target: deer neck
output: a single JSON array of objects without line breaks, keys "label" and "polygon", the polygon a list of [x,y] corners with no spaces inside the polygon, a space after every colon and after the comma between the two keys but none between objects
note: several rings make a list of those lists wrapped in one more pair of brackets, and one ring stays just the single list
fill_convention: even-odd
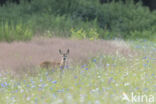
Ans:
[{"label": "deer neck", "polygon": [[64,68],[65,64],[65,60],[63,60],[63,57],[60,64],[61,68]]}]

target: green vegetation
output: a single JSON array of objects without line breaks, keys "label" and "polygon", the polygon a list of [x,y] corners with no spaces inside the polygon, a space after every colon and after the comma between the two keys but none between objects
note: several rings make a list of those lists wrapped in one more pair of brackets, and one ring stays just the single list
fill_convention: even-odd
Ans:
[{"label": "green vegetation", "polygon": [[[7,73],[0,74],[0,102],[4,104],[20,104],[42,104],[44,103],[49,104],[53,103],[60,104],[76,103],[85,104],[91,103],[96,104],[119,104],[132,103],[131,96],[132,93],[137,96],[141,96],[146,95],[148,100],[152,94],[155,98],[156,94],[155,92],[156,90],[156,74],[155,66],[156,68],[155,60],[156,54],[154,54],[156,50],[156,44],[152,42],[146,41],[133,41],[128,44],[132,44],[132,48],[141,52],[143,54],[135,57],[126,58],[120,55],[116,56],[106,56],[104,55],[91,59],[89,63],[81,66],[77,66],[69,67],[69,69],[65,69],[64,73],[60,81],[60,71],[52,72],[44,70],[39,70],[39,73],[34,76],[29,75],[22,79],[14,78],[14,79]],[[122,101],[123,93],[127,94],[131,102]],[[144,98],[143,102],[137,99],[135,103],[140,102],[145,104],[150,102]],[[153,100],[149,100],[154,103]]]},{"label": "green vegetation", "polygon": [[[122,2],[113,2],[104,4],[100,4],[98,0],[40,0],[33,0],[29,3],[23,0],[19,5],[15,4],[7,4],[0,8],[0,40],[12,41],[15,40],[27,40],[31,39],[35,35],[42,35],[47,34],[50,38],[51,36],[72,37],[78,37],[79,39],[88,38],[92,39],[96,38],[109,39],[117,38],[132,39],[141,38],[153,40],[156,36],[156,11],[151,12],[147,7],[143,7],[140,3],[135,4],[131,0],[127,0],[125,4]],[[85,35],[78,36],[77,31],[81,32]]]}]

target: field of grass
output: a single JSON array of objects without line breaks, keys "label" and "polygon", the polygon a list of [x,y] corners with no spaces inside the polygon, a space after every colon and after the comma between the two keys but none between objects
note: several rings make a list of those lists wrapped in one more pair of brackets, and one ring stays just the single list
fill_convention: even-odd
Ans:
[{"label": "field of grass", "polygon": [[[88,64],[79,65],[75,66],[70,66],[65,69],[61,80],[60,77],[60,72],[58,71],[54,72],[48,71],[41,69],[37,69],[41,73],[34,75],[25,75],[21,78],[13,78],[9,73],[0,73],[0,103],[3,104],[133,104],[131,103],[138,104],[147,104],[151,103],[152,104],[156,103],[156,98],[153,101],[153,97],[156,97],[156,55],[156,43],[153,42],[140,40],[141,41],[126,41],[130,45],[132,49],[133,49],[140,54],[136,55],[138,56],[126,57],[119,55],[106,55],[104,54],[100,56],[95,57],[91,57]],[[122,99],[125,94],[129,97],[129,102]],[[133,93],[137,97],[136,99],[130,98]],[[139,100],[139,96],[144,96],[143,100]]]},{"label": "field of grass", "polygon": [[[0,7],[0,86],[0,104],[155,104],[156,102],[156,17],[156,11],[151,11],[140,2],[136,3],[131,0],[125,0],[125,2],[113,2],[101,4],[98,0],[31,0],[31,2],[27,2],[23,0],[18,4],[10,3],[14,0],[9,0],[10,2]],[[68,67],[65,68],[61,79],[60,76],[61,74],[59,68],[54,72],[39,68],[37,65],[45,59],[49,60],[58,58],[58,49],[67,49],[70,48],[70,53],[69,58],[71,62]],[[42,40],[37,40],[40,36]],[[38,38],[35,41],[34,38]]]}]

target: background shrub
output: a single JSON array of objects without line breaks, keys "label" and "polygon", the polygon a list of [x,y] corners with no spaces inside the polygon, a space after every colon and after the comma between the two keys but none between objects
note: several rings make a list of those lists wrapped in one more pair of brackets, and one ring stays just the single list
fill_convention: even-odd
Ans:
[{"label": "background shrub", "polygon": [[[9,3],[6,5],[0,7],[0,28],[1,26],[0,35],[0,40],[26,40],[36,34],[44,35],[48,31],[49,36],[58,36],[69,37],[77,34],[71,32],[72,27],[75,31],[82,30],[87,32],[91,30],[91,29],[95,30],[98,36],[91,35],[87,34],[86,37],[91,38],[89,37],[106,39],[119,38],[129,39],[142,38],[146,38],[150,39],[156,36],[156,11],[151,12],[147,7],[145,7],[140,3],[135,4],[132,0],[128,0],[124,3],[120,1],[118,2],[113,2],[102,4],[99,3],[99,0],[64,0],[66,1],[60,0],[32,0],[30,3],[23,0],[18,4],[13,4]],[[23,32],[19,32],[18,28],[16,27],[20,27]],[[11,33],[17,34],[15,35],[5,35]],[[27,32],[32,34],[30,35],[25,35]],[[6,30],[9,31],[10,32],[6,32]],[[7,25],[8,27],[4,26]]]}]

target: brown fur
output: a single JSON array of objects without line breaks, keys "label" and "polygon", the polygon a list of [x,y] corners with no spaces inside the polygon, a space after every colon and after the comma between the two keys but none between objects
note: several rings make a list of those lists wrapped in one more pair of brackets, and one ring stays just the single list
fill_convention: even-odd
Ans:
[{"label": "brown fur", "polygon": [[69,48],[66,53],[62,53],[62,52],[59,48],[59,54],[62,55],[62,58],[60,62],[57,62],[53,61],[55,62],[45,61],[40,64],[41,69],[42,68],[47,68],[45,69],[54,68],[60,68],[64,69],[64,67],[66,63],[67,59],[67,55],[69,54]]},{"label": "brown fur", "polygon": [[60,64],[62,63],[56,62],[45,61],[41,63],[40,66],[42,68],[46,68],[47,69],[52,68],[56,68],[60,67]]}]

